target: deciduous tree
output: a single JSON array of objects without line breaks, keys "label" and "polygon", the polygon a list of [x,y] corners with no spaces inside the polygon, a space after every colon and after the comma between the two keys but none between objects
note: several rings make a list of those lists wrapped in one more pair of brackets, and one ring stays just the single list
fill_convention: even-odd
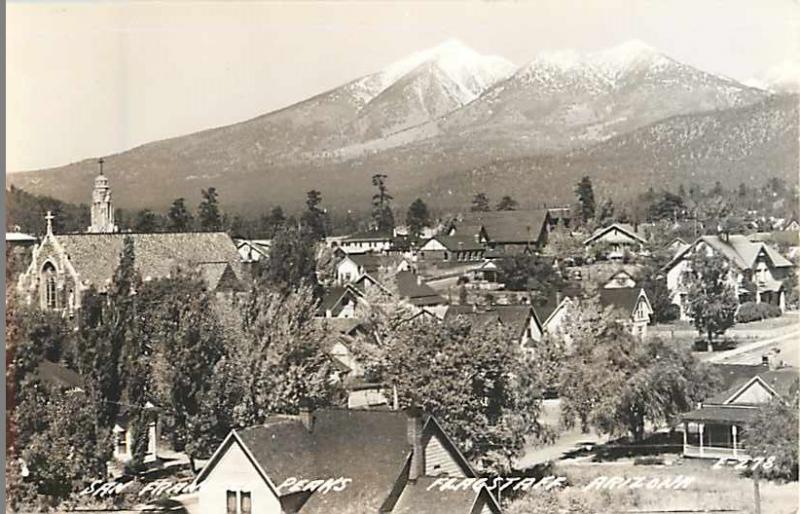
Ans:
[{"label": "deciduous tree", "polygon": [[730,262],[716,254],[709,255],[702,251],[695,251],[690,262],[690,271],[685,272],[684,279],[688,286],[688,313],[700,335],[706,337],[708,350],[712,351],[715,337],[721,335],[735,323],[735,314],[738,304],[737,298],[730,277]]}]

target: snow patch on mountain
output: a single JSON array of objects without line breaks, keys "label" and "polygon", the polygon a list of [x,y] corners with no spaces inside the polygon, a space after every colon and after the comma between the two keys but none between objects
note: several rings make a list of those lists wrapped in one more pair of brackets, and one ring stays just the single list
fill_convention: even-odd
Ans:
[{"label": "snow patch on mountain", "polygon": [[423,66],[434,65],[446,75],[456,86],[456,96],[462,104],[468,103],[494,84],[512,75],[516,69],[512,62],[497,56],[483,55],[456,40],[449,40],[435,47],[414,53],[407,57],[388,66],[376,73],[351,82],[346,87],[360,105],[364,105],[411,72]]}]

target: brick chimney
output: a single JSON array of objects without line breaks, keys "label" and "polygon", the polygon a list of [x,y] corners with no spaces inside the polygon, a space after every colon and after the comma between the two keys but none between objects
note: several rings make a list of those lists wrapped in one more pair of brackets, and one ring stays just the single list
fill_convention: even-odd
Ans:
[{"label": "brick chimney", "polygon": [[409,480],[413,481],[425,475],[425,457],[422,439],[423,433],[423,419],[422,410],[417,407],[410,407],[405,410],[407,418],[407,439],[412,448],[412,452],[411,463],[409,473]]},{"label": "brick chimney", "polygon": [[314,424],[314,415],[312,410],[306,407],[304,407],[299,409],[299,417],[302,423],[308,432],[312,432]]}]

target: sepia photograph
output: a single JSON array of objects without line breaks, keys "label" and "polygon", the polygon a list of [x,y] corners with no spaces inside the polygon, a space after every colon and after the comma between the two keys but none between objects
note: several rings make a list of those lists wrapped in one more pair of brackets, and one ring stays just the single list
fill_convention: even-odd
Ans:
[{"label": "sepia photograph", "polygon": [[523,0],[159,1],[7,0],[5,27],[5,513],[359,514],[800,514],[800,0]]}]

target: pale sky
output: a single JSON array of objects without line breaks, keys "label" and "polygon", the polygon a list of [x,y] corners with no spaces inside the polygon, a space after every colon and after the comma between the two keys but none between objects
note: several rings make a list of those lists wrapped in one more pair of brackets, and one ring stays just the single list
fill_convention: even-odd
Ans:
[{"label": "pale sky", "polygon": [[7,7],[7,171],[62,165],[85,158],[119,152],[147,142],[240,121],[280,108],[377,70],[413,52],[456,38],[481,53],[500,55],[520,66],[533,59],[538,52],[568,49],[593,52],[636,38],[684,63],[743,81],[762,76],[800,57],[800,0],[538,0],[530,2],[300,2],[117,2],[113,3],[57,2],[8,2]]}]

